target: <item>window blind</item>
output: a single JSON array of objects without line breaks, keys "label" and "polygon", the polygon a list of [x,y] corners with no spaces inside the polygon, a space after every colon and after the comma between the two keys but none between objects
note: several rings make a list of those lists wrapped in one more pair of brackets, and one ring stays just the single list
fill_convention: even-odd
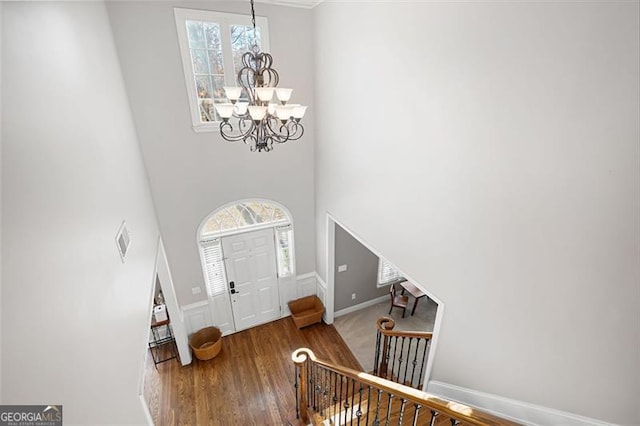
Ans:
[{"label": "window blind", "polygon": [[225,293],[226,291],[226,280],[221,243],[219,239],[201,241],[203,256],[202,256],[204,265],[207,290],[210,297]]},{"label": "window blind", "polygon": [[292,241],[292,230],[291,226],[282,227],[276,228],[276,243],[278,266],[278,276],[281,278],[292,276],[293,272]]},{"label": "window blind", "polygon": [[384,261],[383,259],[379,259],[378,282],[378,286],[382,286],[401,279],[403,278],[401,274],[397,271],[393,265],[388,262]]}]

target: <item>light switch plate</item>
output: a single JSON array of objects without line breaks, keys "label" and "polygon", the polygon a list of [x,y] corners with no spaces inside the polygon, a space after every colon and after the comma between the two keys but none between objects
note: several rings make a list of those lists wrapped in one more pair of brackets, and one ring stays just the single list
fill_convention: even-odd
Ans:
[{"label": "light switch plate", "polygon": [[192,290],[192,294],[195,295],[200,294],[201,292],[201,288],[199,287],[193,287]]},{"label": "light switch plate", "polygon": [[347,271],[347,265],[345,264],[341,265],[339,265],[338,268],[338,272],[342,272]]}]

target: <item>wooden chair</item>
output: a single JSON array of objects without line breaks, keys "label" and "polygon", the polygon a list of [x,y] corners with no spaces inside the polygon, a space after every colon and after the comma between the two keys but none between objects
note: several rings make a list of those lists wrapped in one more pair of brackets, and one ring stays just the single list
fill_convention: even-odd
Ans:
[{"label": "wooden chair", "polygon": [[404,318],[407,305],[409,300],[408,296],[401,295],[397,295],[393,283],[390,287],[391,308],[390,306],[389,314],[391,314],[393,307],[402,308],[403,311],[402,318]]}]

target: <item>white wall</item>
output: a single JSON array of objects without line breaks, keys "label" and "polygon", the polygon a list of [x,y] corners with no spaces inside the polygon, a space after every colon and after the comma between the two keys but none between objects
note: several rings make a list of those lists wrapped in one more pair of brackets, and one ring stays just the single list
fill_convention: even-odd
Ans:
[{"label": "white wall", "polygon": [[[174,19],[174,6],[249,14],[249,2],[135,2],[117,1],[107,5],[147,170],[179,302],[182,306],[205,299],[204,281],[196,240],[197,229],[203,219],[216,208],[231,201],[253,197],[270,199],[285,205],[292,212],[295,228],[297,272],[301,274],[315,271],[313,107],[309,109],[309,118],[305,117],[305,135],[301,140],[276,146],[271,153],[251,153],[245,144],[225,142],[217,133],[193,133]],[[280,74],[280,87],[293,87],[295,101],[313,105],[312,10],[268,5],[257,3],[255,14],[269,18],[270,50],[274,57],[274,66]],[[193,296],[191,291],[192,287],[201,287],[201,294]]]},{"label": "white wall", "polygon": [[[93,2],[13,2],[4,4],[3,47],[3,90],[2,223],[3,239],[2,370],[3,404],[64,404],[65,424],[142,424],[146,422],[138,393],[150,313],[147,307],[152,286],[158,228],[104,4]],[[125,264],[121,262],[115,243],[115,236],[122,221],[126,220],[133,240]]]},{"label": "white wall", "polygon": [[329,212],[447,304],[432,379],[443,382],[613,422],[635,425],[640,417],[640,362],[639,163],[638,2],[513,2],[441,3],[324,2],[315,9],[316,121],[317,154],[316,159],[318,252],[318,270],[325,279],[325,212]]},{"label": "white wall", "polygon": [[[2,99],[2,38],[3,30],[2,32],[3,24],[3,3],[0,1],[0,99]],[[2,315],[0,311],[0,403],[1,405],[3,400],[2,393],[2,326]],[[2,223],[2,195],[1,191],[2,185],[2,132],[0,131],[0,224]],[[0,307],[2,306],[2,228],[0,225]],[[2,102],[0,101],[0,129],[2,128]]]}]

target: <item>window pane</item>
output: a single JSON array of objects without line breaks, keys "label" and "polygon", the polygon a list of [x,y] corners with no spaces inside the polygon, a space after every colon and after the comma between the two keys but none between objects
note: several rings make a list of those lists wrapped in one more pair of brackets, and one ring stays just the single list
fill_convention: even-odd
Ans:
[{"label": "window pane", "polygon": [[225,94],[224,89],[225,84],[224,80],[224,76],[222,76],[216,75],[212,77],[213,83],[213,94],[215,99],[218,99],[225,98]]},{"label": "window pane", "polygon": [[212,94],[210,78],[209,76],[197,76],[195,77],[197,93],[199,98],[212,98]]},{"label": "window pane", "polygon": [[210,72],[213,74],[218,74],[223,75],[224,73],[222,50],[207,50],[210,67]]},{"label": "window pane", "polygon": [[283,210],[275,207],[273,217],[273,221],[277,221],[285,219],[287,216]]},{"label": "window pane", "polygon": [[220,27],[218,23],[210,22],[204,22],[204,30],[206,37],[206,48],[221,51],[221,46]]},{"label": "window pane", "polygon": [[203,26],[201,22],[193,21],[186,21],[189,43],[190,48],[205,48],[205,42]]},{"label": "window pane", "polygon": [[199,103],[200,118],[201,122],[211,122],[216,121],[217,117],[213,103],[210,99],[202,99]]},{"label": "window pane", "polygon": [[207,51],[202,49],[191,49],[193,69],[194,73],[199,74],[209,74],[208,58]]},{"label": "window pane", "polygon": [[220,230],[220,227],[218,222],[214,216],[213,218],[209,219],[205,225],[203,229],[202,234],[205,235],[209,233],[215,232]]},{"label": "window pane", "polygon": [[248,215],[243,214],[243,209],[242,205],[236,205],[231,208],[227,209],[229,213],[233,217],[236,222],[236,228],[240,228],[245,227],[248,223],[252,223],[250,218],[250,222],[247,222]]}]

